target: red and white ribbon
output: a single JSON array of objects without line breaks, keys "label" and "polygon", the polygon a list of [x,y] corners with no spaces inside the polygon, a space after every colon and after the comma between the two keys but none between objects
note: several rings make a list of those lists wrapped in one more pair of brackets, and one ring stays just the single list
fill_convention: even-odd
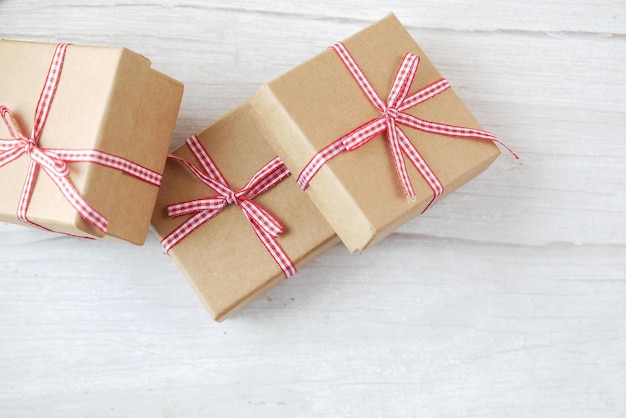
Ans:
[{"label": "red and white ribbon", "polygon": [[188,235],[221,212],[229,204],[238,206],[250,223],[258,238],[279,266],[287,278],[293,275],[296,271],[294,264],[279,244],[276,239],[284,230],[284,226],[273,215],[260,205],[252,200],[260,194],[270,189],[290,175],[289,171],[279,157],[276,157],[260,168],[242,188],[236,191],[231,188],[227,181],[195,134],[185,142],[202,167],[204,172],[189,162],[171,154],[170,158],[183,164],[203,183],[215,191],[216,195],[169,205],[167,206],[169,218],[187,215],[194,215],[162,239],[161,243],[167,252]]},{"label": "red and white ribbon", "polygon": [[154,171],[121,157],[97,150],[70,150],[39,147],[38,142],[45,125],[60,78],[68,44],[62,43],[57,45],[35,113],[33,129],[30,136],[25,136],[11,111],[6,106],[0,106],[0,115],[6,126],[11,137],[7,139],[0,138],[0,168],[25,155],[31,158],[18,205],[17,216],[19,220],[44,230],[51,230],[28,220],[27,213],[37,176],[40,168],[49,176],[72,206],[77,210],[81,217],[105,234],[108,224],[107,218],[87,202],[78,192],[70,179],[70,171],[66,163],[79,162],[89,162],[116,169],[155,186],[160,186],[162,175]]},{"label": "red and white ribbon", "polygon": [[423,157],[398,124],[407,126],[421,131],[448,136],[489,140],[500,144],[518,158],[514,152],[493,134],[485,131],[424,120],[405,112],[406,111],[435,97],[451,87],[445,79],[441,79],[423,88],[410,96],[408,94],[418,68],[420,59],[417,55],[410,53],[406,54],[393,81],[392,87],[386,104],[380,97],[342,42],[331,46],[342,61],[365,95],[381,115],[365,123],[339,138],[315,154],[299,175],[297,182],[305,190],[312,179],[324,164],[343,152],[352,151],[364,145],[379,134],[386,132],[395,168],[403,190],[407,197],[414,198],[415,194],[404,160],[404,153],[425,180],[433,191],[434,197],[425,210],[433,206],[442,195],[444,190],[443,185]]}]

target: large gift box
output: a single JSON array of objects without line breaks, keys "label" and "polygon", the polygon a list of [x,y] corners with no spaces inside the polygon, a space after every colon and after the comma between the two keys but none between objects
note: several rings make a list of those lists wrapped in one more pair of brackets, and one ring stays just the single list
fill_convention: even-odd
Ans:
[{"label": "large gift box", "polygon": [[233,313],[281,282],[327,249],[339,242],[332,229],[302,191],[281,161],[263,138],[258,119],[252,113],[249,102],[245,102],[200,133],[190,138],[172,153],[166,165],[163,183],[151,222],[164,247],[178,265],[213,317],[218,321]]},{"label": "large gift box", "polygon": [[253,109],[263,124],[267,139],[350,251],[361,250],[381,239],[486,169],[500,153],[494,142],[500,142],[494,135],[484,131],[395,16],[391,15],[338,44],[262,87],[253,98]]},{"label": "large gift box", "polygon": [[0,193],[0,221],[29,224],[43,229],[84,237],[119,239],[142,245],[146,237],[183,92],[182,84],[153,69],[149,60],[125,48],[92,47],[61,44],[49,44],[0,40]]}]

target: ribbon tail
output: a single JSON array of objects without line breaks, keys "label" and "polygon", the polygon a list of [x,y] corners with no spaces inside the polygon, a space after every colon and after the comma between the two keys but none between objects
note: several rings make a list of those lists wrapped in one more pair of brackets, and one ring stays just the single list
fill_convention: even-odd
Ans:
[{"label": "ribbon tail", "polygon": [[282,270],[287,279],[297,272],[295,266],[284,250],[276,240],[279,235],[284,231],[284,227],[277,219],[261,206],[252,201],[248,200],[243,202],[240,207],[258,238],[272,257]]},{"label": "ribbon tail", "polygon": [[509,147],[495,135],[489,132],[477,129],[458,126],[424,120],[410,114],[404,112],[400,112],[397,117],[397,121],[402,124],[425,132],[447,136],[454,137],[468,138],[492,141],[501,145],[515,157],[515,159],[519,159],[519,156]]},{"label": "ribbon tail", "polygon": [[103,234],[105,234],[108,226],[108,219],[84,199],[76,189],[68,177],[59,177],[52,173],[48,173],[49,176],[57,186],[61,192],[66,198],[69,203],[74,207],[83,219],[94,226]]},{"label": "ribbon tail", "polygon": [[401,131],[392,120],[388,120],[388,141],[393,160],[397,175],[402,187],[404,194],[410,199],[414,199],[415,193],[406,166],[402,152],[399,135]]},{"label": "ribbon tail", "polygon": [[506,144],[501,140],[494,135],[494,139],[493,137],[492,141],[500,145],[508,151],[515,159],[519,159],[520,158],[518,154],[515,152]]},{"label": "ribbon tail", "polygon": [[413,165],[424,179],[432,190],[433,192],[433,198],[423,212],[431,208],[441,197],[443,195],[444,189],[443,185],[421,154],[415,146],[401,129],[396,129],[399,139],[399,145]]}]

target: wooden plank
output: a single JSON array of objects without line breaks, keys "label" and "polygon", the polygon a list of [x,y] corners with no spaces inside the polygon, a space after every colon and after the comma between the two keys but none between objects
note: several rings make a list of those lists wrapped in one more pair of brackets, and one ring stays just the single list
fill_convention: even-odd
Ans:
[{"label": "wooden plank", "polygon": [[[397,234],[364,254],[352,257],[339,246],[241,313],[237,318],[220,325],[212,323],[167,257],[154,255],[158,243],[152,237],[144,248],[66,238],[39,240],[40,232],[32,231],[31,253],[22,250],[13,261],[4,260],[0,331],[5,341],[0,347],[6,390],[0,393],[0,412],[13,416],[69,413],[75,415],[219,415],[225,411],[241,417],[253,410],[290,417],[306,406],[324,416],[341,410],[344,417],[366,411],[373,416],[410,416],[414,413],[460,415],[469,410],[490,418],[523,411],[529,415],[551,416],[562,414],[577,416],[578,409],[611,417],[621,406],[617,393],[622,374],[626,308],[621,302],[626,292],[624,248],[557,244],[545,247],[487,244]],[[597,397],[600,392],[609,397],[606,403]]]},{"label": "wooden plank", "polygon": [[618,0],[600,0],[592,2],[581,0],[570,1],[560,0],[543,1],[535,0],[508,2],[485,0],[470,3],[458,0],[413,3],[400,0],[390,0],[383,4],[358,0],[302,2],[291,2],[287,0],[278,0],[270,2],[252,2],[248,0],[236,0],[226,3],[215,0],[191,0],[183,2],[176,0],[167,0],[156,2],[149,0],[124,0],[113,3],[75,0],[52,4],[39,0],[4,6],[7,10],[16,12],[20,15],[44,20],[48,16],[76,16],[79,24],[81,16],[95,12],[135,18],[164,18],[176,16],[178,22],[182,22],[181,17],[188,13],[210,20],[212,14],[226,12],[243,15],[253,24],[268,17],[280,17],[285,21],[357,22],[361,24],[375,21],[392,11],[407,25],[416,28],[443,28],[464,31],[474,31],[569,32],[582,35],[593,33],[605,34],[609,36],[624,35],[626,30],[626,5]]}]

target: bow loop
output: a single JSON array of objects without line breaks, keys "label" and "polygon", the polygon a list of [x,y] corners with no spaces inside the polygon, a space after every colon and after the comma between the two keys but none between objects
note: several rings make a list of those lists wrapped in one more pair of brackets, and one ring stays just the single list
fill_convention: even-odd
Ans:
[{"label": "bow loop", "polygon": [[404,58],[394,78],[389,95],[387,104],[389,108],[397,108],[403,103],[407,96],[410,89],[419,65],[420,60],[418,56],[411,53],[407,53]]},{"label": "bow loop", "polygon": [[2,149],[6,150],[0,157],[4,159],[14,156],[16,158],[23,154],[25,154],[45,169],[50,175],[54,175],[58,177],[67,177],[70,172],[68,166],[59,156],[52,152],[41,149],[34,138],[24,136],[20,126],[12,112],[5,106],[0,106],[0,114],[6,126],[9,133],[13,139],[2,139],[3,145]]},{"label": "bow loop", "polygon": [[191,214],[203,211],[215,212],[214,215],[222,211],[227,205],[226,199],[222,196],[216,195],[217,196],[212,196],[170,205],[167,206],[168,216],[173,218]]},{"label": "bow loop", "polygon": [[13,114],[10,109],[5,106],[0,106],[0,114],[12,138],[18,140],[24,137],[20,126],[17,122]]},{"label": "bow loop", "polygon": [[30,154],[36,145],[35,141],[26,137],[22,134],[21,128],[10,109],[5,106],[0,106],[0,115],[11,137],[12,138],[0,138],[0,151],[5,151],[0,154],[0,167],[1,167],[18,158],[25,153]]}]

